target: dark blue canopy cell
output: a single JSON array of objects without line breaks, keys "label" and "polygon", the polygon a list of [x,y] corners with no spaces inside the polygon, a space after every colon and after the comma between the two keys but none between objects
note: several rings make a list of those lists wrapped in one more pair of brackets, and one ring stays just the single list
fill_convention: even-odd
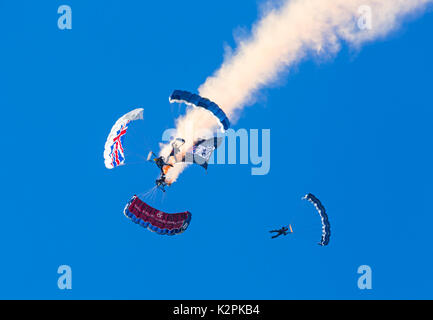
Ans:
[{"label": "dark blue canopy cell", "polygon": [[218,118],[225,131],[230,127],[230,122],[228,118],[222,109],[215,103],[206,98],[204,98],[196,94],[186,91],[179,90],[175,90],[172,94],[169,99],[170,103],[178,102],[179,103],[183,103],[197,107],[201,107],[213,113],[214,116]]},{"label": "dark blue canopy cell", "polygon": [[324,246],[328,245],[330,238],[331,233],[329,219],[328,221],[328,216],[325,208],[320,201],[320,200],[310,193],[306,194],[303,199],[307,200],[313,204],[318,212],[321,218],[322,224],[322,237],[320,242],[319,245]]}]

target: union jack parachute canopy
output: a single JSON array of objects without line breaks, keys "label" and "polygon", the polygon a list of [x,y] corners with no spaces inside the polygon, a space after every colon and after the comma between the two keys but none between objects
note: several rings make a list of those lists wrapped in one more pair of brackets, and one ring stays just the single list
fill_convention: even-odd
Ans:
[{"label": "union jack parachute canopy", "polygon": [[143,119],[143,108],[138,108],[131,111],[120,118],[116,122],[112,128],[108,137],[105,144],[104,155],[104,162],[107,169],[111,169],[125,164],[125,155],[123,146],[124,138],[128,129],[130,122],[133,121]]}]

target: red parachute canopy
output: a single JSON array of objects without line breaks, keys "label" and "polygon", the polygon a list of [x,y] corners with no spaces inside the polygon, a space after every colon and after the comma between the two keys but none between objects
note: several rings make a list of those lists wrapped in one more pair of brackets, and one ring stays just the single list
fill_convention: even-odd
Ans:
[{"label": "red parachute canopy", "polygon": [[185,232],[189,225],[191,220],[191,213],[187,211],[186,212],[170,214],[158,210],[141,201],[136,195],[128,203],[124,210],[125,216],[143,227],[147,228],[151,231],[163,235],[175,235]]}]

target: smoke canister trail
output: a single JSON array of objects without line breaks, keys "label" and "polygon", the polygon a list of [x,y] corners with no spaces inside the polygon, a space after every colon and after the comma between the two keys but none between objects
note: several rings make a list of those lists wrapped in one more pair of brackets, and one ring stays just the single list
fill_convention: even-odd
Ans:
[{"label": "smoke canister trail", "polygon": [[[400,26],[409,15],[422,13],[433,0],[288,0],[276,5],[269,3],[266,10],[252,29],[251,34],[244,39],[240,39],[234,52],[226,58],[222,65],[199,89],[200,95],[216,102],[233,122],[244,107],[254,102],[254,96],[257,91],[273,82],[291,67],[310,56],[331,56],[337,54],[343,42],[357,48],[365,43],[381,39]],[[208,112],[198,109],[192,109],[176,120],[176,135],[187,140],[183,150],[189,149],[197,138],[205,136],[220,126]],[[175,181],[181,172],[188,166],[184,163],[177,163],[166,175],[171,181]],[[371,28],[360,28],[360,18],[371,20]],[[170,145],[164,145],[161,151],[161,155],[168,155],[171,150]]]}]

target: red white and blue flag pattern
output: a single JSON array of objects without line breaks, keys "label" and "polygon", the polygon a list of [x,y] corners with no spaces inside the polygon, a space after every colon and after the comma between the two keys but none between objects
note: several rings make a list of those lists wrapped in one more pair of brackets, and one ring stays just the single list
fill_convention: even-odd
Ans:
[{"label": "red white and blue flag pattern", "polygon": [[122,144],[126,133],[128,128],[129,122],[127,122],[127,124],[121,127],[117,132],[117,134],[113,140],[113,144],[111,147],[111,151],[110,156],[111,160],[111,164],[113,168],[124,164],[125,160],[124,150]]},{"label": "red white and blue flag pattern", "polygon": [[123,116],[117,120],[115,124],[112,128],[105,145],[104,156],[104,161],[106,168],[111,169],[125,164],[125,160],[124,139],[128,129],[130,122],[139,119],[143,119],[143,109],[139,108],[132,111]]}]

